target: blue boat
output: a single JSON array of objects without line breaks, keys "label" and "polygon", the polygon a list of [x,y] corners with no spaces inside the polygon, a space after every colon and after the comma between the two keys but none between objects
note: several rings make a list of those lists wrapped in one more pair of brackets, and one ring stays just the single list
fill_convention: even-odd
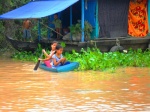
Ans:
[{"label": "blue boat", "polygon": [[50,68],[45,65],[46,64],[41,63],[39,66],[39,68],[43,69],[47,71],[54,72],[66,72],[71,71],[79,67],[79,63],[77,62],[70,62],[70,64],[68,64],[54,68]]}]

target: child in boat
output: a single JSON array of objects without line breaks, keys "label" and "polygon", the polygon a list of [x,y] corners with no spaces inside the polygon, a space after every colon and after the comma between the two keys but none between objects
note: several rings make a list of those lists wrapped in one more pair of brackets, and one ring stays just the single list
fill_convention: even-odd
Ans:
[{"label": "child in boat", "polygon": [[66,58],[64,58],[62,54],[63,52],[63,47],[61,45],[57,44],[56,48],[56,52],[52,57],[53,62],[52,60],[53,64],[52,62],[52,67],[57,67],[71,63],[67,61],[66,62]]},{"label": "child in boat", "polygon": [[39,60],[43,61],[46,66],[48,67],[52,67],[52,56],[54,55],[56,48],[56,47],[58,43],[57,41],[53,41],[51,45],[51,50],[49,56],[48,54],[45,50],[44,48],[42,51],[46,57],[47,58],[43,59],[39,58]]}]

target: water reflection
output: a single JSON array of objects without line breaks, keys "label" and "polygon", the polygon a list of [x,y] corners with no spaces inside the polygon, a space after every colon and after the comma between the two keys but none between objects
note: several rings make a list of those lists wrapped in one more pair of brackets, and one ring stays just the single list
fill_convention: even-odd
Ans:
[{"label": "water reflection", "polygon": [[77,72],[57,73],[53,73],[44,71],[39,68],[37,72],[33,71],[34,63],[26,62],[18,62],[11,60],[2,60],[1,58],[0,63],[0,112],[14,111],[37,112],[78,112],[82,111],[86,112],[111,111],[150,111],[150,68],[126,68],[120,69],[115,73],[90,71],[86,72]]}]

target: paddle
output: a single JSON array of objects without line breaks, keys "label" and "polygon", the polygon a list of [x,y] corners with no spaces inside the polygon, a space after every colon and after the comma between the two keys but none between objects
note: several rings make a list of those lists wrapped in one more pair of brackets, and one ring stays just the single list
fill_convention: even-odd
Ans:
[{"label": "paddle", "polygon": [[[40,63],[40,61],[39,59],[34,68],[35,72],[38,68]],[[41,59],[43,55],[43,51],[42,54],[41,53],[40,57]]]}]

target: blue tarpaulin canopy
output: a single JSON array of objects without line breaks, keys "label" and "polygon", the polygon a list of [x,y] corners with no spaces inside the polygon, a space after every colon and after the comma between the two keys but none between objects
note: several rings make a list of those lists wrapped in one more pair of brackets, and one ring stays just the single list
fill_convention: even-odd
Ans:
[{"label": "blue tarpaulin canopy", "polygon": [[80,0],[36,0],[31,2],[30,2],[27,4],[21,7],[14,10],[8,12],[4,14],[0,15],[0,19],[19,19],[34,18],[40,18],[55,14],[56,13],[62,11],[78,1]]}]

